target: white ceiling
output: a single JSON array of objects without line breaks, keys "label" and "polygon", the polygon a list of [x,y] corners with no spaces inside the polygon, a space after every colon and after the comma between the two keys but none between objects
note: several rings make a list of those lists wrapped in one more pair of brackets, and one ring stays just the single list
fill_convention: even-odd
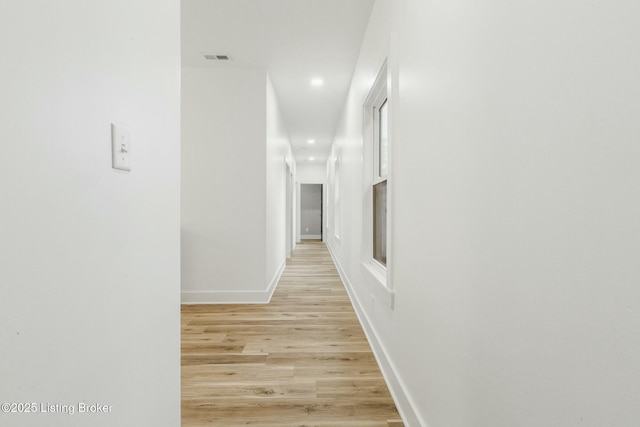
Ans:
[{"label": "white ceiling", "polygon": [[[355,64],[374,0],[182,0],[182,65],[192,67],[261,67],[267,69],[274,85],[298,163],[310,163],[309,157],[315,157],[314,163],[326,163],[330,146],[347,93]],[[229,54],[232,62],[210,61],[203,58],[203,53]],[[325,81],[323,87],[314,87],[309,83],[313,77],[321,77]],[[311,145],[306,142],[312,138],[317,142]]]}]

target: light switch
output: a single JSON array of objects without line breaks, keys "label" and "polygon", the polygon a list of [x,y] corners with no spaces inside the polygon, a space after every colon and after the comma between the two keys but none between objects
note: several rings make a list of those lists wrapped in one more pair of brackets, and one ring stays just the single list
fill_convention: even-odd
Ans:
[{"label": "light switch", "polygon": [[121,126],[115,124],[111,124],[112,154],[112,168],[128,171],[131,171],[131,135],[129,130]]}]

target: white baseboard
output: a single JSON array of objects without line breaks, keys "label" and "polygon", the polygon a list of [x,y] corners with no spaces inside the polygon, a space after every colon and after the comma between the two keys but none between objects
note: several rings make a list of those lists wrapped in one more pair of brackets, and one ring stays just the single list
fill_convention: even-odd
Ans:
[{"label": "white baseboard", "polygon": [[269,284],[267,292],[268,292],[268,295],[266,303],[269,303],[271,299],[279,281],[286,267],[286,259],[283,259],[280,265],[272,278],[270,283]]},{"label": "white baseboard", "polygon": [[320,235],[301,235],[301,238],[302,240],[307,239],[320,239],[323,237]]},{"label": "white baseboard", "polygon": [[415,405],[407,392],[403,382],[398,375],[393,363],[389,358],[385,349],[356,295],[350,282],[343,268],[334,253],[330,244],[326,244],[347,292],[362,327],[383,375],[403,422],[406,427],[418,427],[426,425],[415,410]]},{"label": "white baseboard", "polygon": [[280,266],[269,284],[268,288],[264,291],[185,291],[181,292],[181,304],[265,304],[269,303],[284,270],[286,266],[286,260],[283,260]]}]

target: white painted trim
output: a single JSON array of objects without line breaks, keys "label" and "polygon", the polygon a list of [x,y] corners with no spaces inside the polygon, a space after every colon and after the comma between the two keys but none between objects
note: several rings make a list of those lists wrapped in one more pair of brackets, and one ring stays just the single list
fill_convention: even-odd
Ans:
[{"label": "white painted trim", "polygon": [[321,239],[322,236],[320,235],[303,235],[302,234],[301,239]]},{"label": "white painted trim", "polygon": [[275,290],[280,279],[286,267],[286,259],[283,259],[280,266],[278,268],[271,281],[267,290],[268,296],[266,303],[269,303]]},{"label": "white painted trim", "polygon": [[278,270],[272,279],[268,288],[264,291],[189,291],[181,292],[181,304],[265,304],[269,303],[276,288],[281,276],[285,269],[287,260],[283,260]]},{"label": "white painted trim", "polygon": [[301,201],[300,203],[301,195],[301,183],[297,181],[295,185],[296,187],[296,226],[295,230],[296,238],[296,243],[300,243],[301,239],[301,231],[300,233],[301,225],[300,227],[301,221]]},{"label": "white painted trim", "polygon": [[373,282],[377,284],[382,291],[385,296],[387,305],[392,311],[394,308],[395,296],[395,292],[386,286],[387,280],[387,273],[386,269],[379,264],[376,260],[371,259],[369,262],[362,261],[361,264],[364,268],[366,272],[370,275],[373,280]]},{"label": "white painted trim", "polygon": [[184,304],[264,304],[268,302],[269,296],[268,291],[186,291],[181,293],[181,303]]},{"label": "white painted trim", "polygon": [[393,363],[378,336],[355,293],[349,280],[340,263],[334,253],[330,244],[326,244],[331,256],[354,308],[357,316],[375,356],[384,378],[405,426],[410,427],[428,426],[415,410],[417,406],[407,391],[403,381],[398,375]]}]

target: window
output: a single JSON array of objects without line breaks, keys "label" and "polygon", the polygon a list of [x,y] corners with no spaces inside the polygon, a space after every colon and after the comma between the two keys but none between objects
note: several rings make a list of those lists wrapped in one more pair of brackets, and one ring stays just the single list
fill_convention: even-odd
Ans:
[{"label": "window", "polygon": [[386,267],[387,243],[387,181],[385,180],[373,186],[373,258]]},{"label": "window", "polygon": [[335,206],[334,211],[334,234],[336,238],[340,238],[341,226],[341,210],[340,187],[340,158],[339,156],[335,158],[334,169],[334,202]]},{"label": "window", "polygon": [[372,258],[383,266],[387,266],[387,234],[388,230],[387,223],[387,183],[389,168],[388,148],[389,144],[389,106],[387,94],[387,73],[384,65],[374,84],[365,107],[370,114],[372,127],[371,140],[373,158],[371,186],[372,220]]},{"label": "window", "polygon": [[379,127],[379,137],[376,143],[379,154],[378,175],[381,178],[386,178],[388,167],[388,149],[387,151],[388,143],[388,103],[386,98],[384,102],[380,107],[378,111]]}]

